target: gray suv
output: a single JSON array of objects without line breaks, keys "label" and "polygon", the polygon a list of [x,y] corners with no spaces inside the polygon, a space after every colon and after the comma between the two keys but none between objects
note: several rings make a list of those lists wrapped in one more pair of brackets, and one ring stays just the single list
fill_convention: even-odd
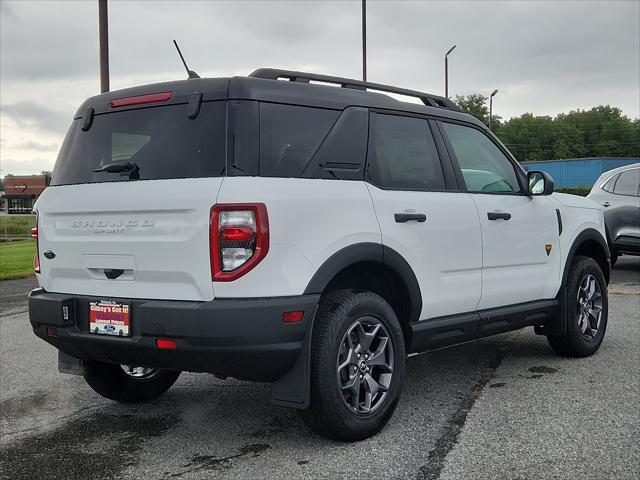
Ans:
[{"label": "gray suv", "polygon": [[640,255],[640,162],[610,170],[602,174],[597,180],[587,198],[589,198],[605,207],[604,217],[607,234],[611,252],[611,260],[612,266],[621,254]]}]

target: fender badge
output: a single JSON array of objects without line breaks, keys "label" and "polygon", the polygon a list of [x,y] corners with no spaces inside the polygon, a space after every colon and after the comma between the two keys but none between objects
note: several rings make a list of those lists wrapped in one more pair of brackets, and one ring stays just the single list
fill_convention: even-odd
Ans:
[{"label": "fender badge", "polygon": [[545,250],[547,254],[547,256],[549,256],[552,250],[552,244],[545,244]]},{"label": "fender badge", "polygon": [[43,253],[44,257],[51,260],[52,259],[56,257],[56,255],[54,251],[50,250],[45,250]]}]

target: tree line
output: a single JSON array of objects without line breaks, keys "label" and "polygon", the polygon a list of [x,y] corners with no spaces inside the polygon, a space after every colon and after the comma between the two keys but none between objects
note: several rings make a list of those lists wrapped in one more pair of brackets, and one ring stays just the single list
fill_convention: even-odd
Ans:
[{"label": "tree line", "polygon": [[[519,161],[533,161],[591,157],[640,157],[640,119],[631,119],[623,114],[619,108],[608,105],[600,105],[587,110],[576,110],[554,116],[535,116],[529,112],[505,121],[497,115],[492,115],[491,129]],[[488,125],[489,117],[488,98],[479,93],[466,96],[456,96],[456,103],[465,111]]]}]

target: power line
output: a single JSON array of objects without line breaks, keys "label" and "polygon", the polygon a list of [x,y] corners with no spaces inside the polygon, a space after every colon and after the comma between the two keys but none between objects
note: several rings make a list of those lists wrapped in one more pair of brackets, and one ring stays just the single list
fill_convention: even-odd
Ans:
[{"label": "power line", "polygon": [[[512,143],[502,142],[508,146],[515,146],[538,147],[554,147],[559,144],[538,144],[516,143]],[[596,143],[581,143],[576,145],[576,147],[586,146],[603,145],[609,145],[611,142],[600,142]],[[615,142],[615,145],[640,145],[640,142],[625,142],[621,143],[614,140],[612,141]]]},{"label": "power line", "polygon": [[[617,131],[629,131],[629,128],[620,128],[622,129],[590,130],[582,130],[578,129],[564,130],[546,130],[542,132],[534,132],[539,134],[554,133],[576,132],[579,133],[605,133]],[[525,126],[515,132],[519,132],[524,130],[528,130],[530,128]],[[501,128],[505,128],[504,123]]]}]

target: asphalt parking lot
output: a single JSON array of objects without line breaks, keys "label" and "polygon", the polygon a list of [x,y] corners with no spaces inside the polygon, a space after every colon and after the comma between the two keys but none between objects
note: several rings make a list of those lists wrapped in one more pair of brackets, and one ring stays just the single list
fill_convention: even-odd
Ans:
[{"label": "asphalt parking lot", "polygon": [[342,478],[495,479],[564,478],[640,478],[640,258],[622,258],[612,277],[608,334],[598,354],[588,359],[565,359],[554,355],[544,340],[529,329],[411,358],[403,398],[389,425],[376,437],[354,444],[334,443],[309,433],[294,411],[268,404],[269,386],[231,380],[223,381],[205,374],[183,374],[174,387],[161,398],[145,405],[120,405],[101,398],[86,386],[82,378],[57,373],[56,350],[32,335],[26,312],[25,295],[35,283],[31,280],[1,282],[0,331],[0,478],[15,480],[38,478],[61,479]]}]

